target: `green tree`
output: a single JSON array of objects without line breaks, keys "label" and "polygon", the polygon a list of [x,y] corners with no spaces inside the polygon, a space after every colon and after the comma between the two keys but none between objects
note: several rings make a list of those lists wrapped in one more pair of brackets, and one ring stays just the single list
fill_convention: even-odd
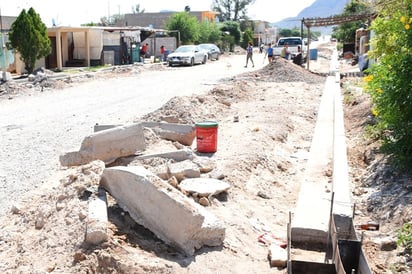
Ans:
[{"label": "green tree", "polygon": [[241,35],[240,26],[238,22],[230,21],[225,21],[227,22],[223,22],[221,30],[227,35],[228,34],[233,37],[233,41],[235,44],[239,44],[240,43]]},{"label": "green tree", "polygon": [[[244,20],[240,20],[239,23],[240,25],[240,29],[243,33],[247,28],[248,30],[248,28],[253,30],[256,29],[255,25],[255,21],[253,20],[246,19]],[[269,28],[269,24],[267,24],[269,23],[265,24],[265,28]]]},{"label": "green tree", "polygon": [[199,43],[213,43],[218,44],[221,39],[221,31],[219,27],[216,23],[205,21],[207,22],[204,22],[200,23],[200,30]]},{"label": "green tree", "polygon": [[247,29],[243,32],[241,46],[246,49],[247,46],[249,42],[252,42],[253,44],[253,34],[254,34],[252,30],[251,29]]},{"label": "green tree", "polygon": [[[194,42],[199,41],[200,35],[200,26],[198,21],[195,16],[191,16],[186,12],[180,12],[174,14],[168,21],[166,25],[167,30],[178,30],[180,34],[180,39],[183,44],[189,44]],[[173,33],[172,35],[178,35]]]},{"label": "green tree", "polygon": [[[332,36],[342,42],[347,43],[355,43],[355,38],[356,30],[363,26],[368,24],[368,22],[364,20],[360,20],[352,22],[344,23],[334,28],[333,29]],[[341,15],[351,15],[365,13],[370,13],[371,9],[370,4],[364,1],[354,0],[345,6],[344,11]]]},{"label": "green tree", "polygon": [[224,51],[228,51],[233,52],[234,50],[235,44],[234,37],[229,34],[224,33],[222,34],[222,38],[221,49]]},{"label": "green tree", "polygon": [[282,37],[300,36],[300,33],[296,35],[292,29],[280,29],[279,32],[279,36]]},{"label": "green tree", "polygon": [[144,13],[145,11],[144,7],[143,10],[140,6],[140,4],[136,4],[138,5],[132,6],[132,12],[133,14]]},{"label": "green tree", "polygon": [[[301,37],[302,33],[300,28],[295,27],[292,29],[280,29],[279,32],[279,36],[282,37],[296,36]],[[311,30],[311,38],[313,39],[317,39],[323,34],[319,31],[315,31]],[[306,28],[304,28],[303,31],[303,38],[307,38],[308,36],[308,32]]]},{"label": "green tree", "polygon": [[364,78],[367,83],[367,89],[371,95],[373,106],[372,112],[377,118],[378,122],[375,128],[381,133],[380,137],[383,139],[382,149],[391,155],[395,164],[402,168],[408,168],[412,167],[412,85],[411,77],[412,73],[412,0],[399,0],[395,1],[380,1],[377,6],[377,10],[379,15],[372,23],[371,29],[374,34],[371,40],[372,50],[367,53],[369,57],[378,61],[367,71],[371,74]]},{"label": "green tree", "polygon": [[125,17],[125,15],[123,14],[114,14],[108,17],[106,16],[100,18],[100,22],[102,22],[98,25],[107,26],[114,26],[119,22],[123,21]]},{"label": "green tree", "polygon": [[254,3],[256,1],[254,0],[213,0],[212,6],[212,10],[218,12],[218,16],[220,21],[224,22],[225,21],[238,21],[241,19],[247,19],[247,6]]},{"label": "green tree", "polygon": [[25,64],[25,68],[29,74],[33,71],[37,60],[50,54],[51,52],[51,43],[47,33],[47,29],[45,25],[41,20],[39,14],[37,14],[33,8],[30,8],[27,13],[24,8],[12,25],[9,34],[9,41],[6,46],[10,49],[15,49],[20,55],[22,60]]}]

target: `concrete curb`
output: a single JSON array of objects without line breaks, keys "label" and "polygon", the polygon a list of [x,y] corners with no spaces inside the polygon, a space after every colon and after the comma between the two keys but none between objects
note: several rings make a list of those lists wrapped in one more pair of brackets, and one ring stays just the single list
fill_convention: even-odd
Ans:
[{"label": "concrete curb", "polygon": [[336,88],[334,77],[328,76],[325,85],[320,105],[314,133],[307,163],[293,219],[291,229],[292,245],[308,244],[318,246],[326,243],[329,223],[331,193],[326,191],[329,185],[329,177],[325,174],[331,169],[333,141],[333,113],[334,91]]},{"label": "concrete curb", "polygon": [[[345,227],[351,225],[352,217],[352,211],[350,190],[348,174],[347,154],[346,140],[344,124],[344,117],[340,84],[339,66],[336,49],[333,54],[330,69],[330,76],[327,77],[319,109],[318,116],[312,141],[310,152],[295,211],[291,226],[291,232],[292,244],[296,245],[303,244],[325,245],[327,243],[330,219],[331,215],[331,204],[332,194],[334,193],[332,213],[336,216],[335,220],[338,232],[340,226]],[[324,172],[329,169],[333,169],[332,187],[332,193],[325,190],[329,187],[329,179]]]}]

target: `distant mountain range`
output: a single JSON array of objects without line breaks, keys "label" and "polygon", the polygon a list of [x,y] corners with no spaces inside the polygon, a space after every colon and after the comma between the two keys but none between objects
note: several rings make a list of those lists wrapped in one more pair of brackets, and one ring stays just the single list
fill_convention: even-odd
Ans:
[{"label": "distant mountain range", "polygon": [[[301,20],[304,18],[308,18],[327,17],[340,14],[344,11],[344,7],[351,1],[349,0],[317,0],[311,5],[303,9],[296,17],[290,17],[278,22],[271,23],[272,26],[280,28],[289,29],[293,29],[294,27],[301,28]],[[329,27],[323,27],[315,28],[313,30],[320,31],[325,34],[331,34],[333,26]]]}]

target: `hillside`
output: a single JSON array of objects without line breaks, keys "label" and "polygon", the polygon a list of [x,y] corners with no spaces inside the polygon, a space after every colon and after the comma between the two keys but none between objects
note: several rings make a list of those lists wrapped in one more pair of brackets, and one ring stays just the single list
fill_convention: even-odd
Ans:
[{"label": "hillside", "polygon": [[[326,17],[334,15],[337,15],[342,13],[346,4],[347,4],[348,0],[316,0],[313,4],[308,7],[304,8],[298,15],[294,17],[290,17],[278,22],[272,23],[272,25],[281,28],[286,28],[291,29],[295,27],[300,28],[301,26],[301,19],[303,18]],[[332,26],[330,27],[326,27],[316,28],[314,29],[320,31],[325,34],[329,34],[332,30]]]}]

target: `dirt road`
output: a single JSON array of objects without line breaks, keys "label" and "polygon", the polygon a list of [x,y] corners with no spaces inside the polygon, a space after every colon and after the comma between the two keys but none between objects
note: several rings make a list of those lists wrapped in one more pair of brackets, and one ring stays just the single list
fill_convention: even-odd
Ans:
[{"label": "dirt road", "polygon": [[132,122],[135,118],[157,109],[174,96],[182,96],[194,94],[200,94],[211,89],[223,78],[231,77],[242,72],[256,70],[263,66],[263,55],[256,53],[255,58],[255,68],[244,68],[245,56],[241,54],[222,57],[219,61],[209,62],[205,65],[197,65],[193,67],[176,67],[170,68],[160,65],[145,65],[145,68],[127,73],[119,72],[113,79],[106,76],[95,76],[95,79],[80,83],[76,83],[75,76],[72,87],[64,89],[46,89],[41,94],[34,88],[16,96],[11,100],[0,100],[0,157],[1,161],[0,170],[0,215],[2,215],[13,202],[20,200],[20,197],[48,183],[59,169],[58,156],[66,152],[78,150],[83,138],[93,132],[93,127],[96,123],[103,124],[115,124]]}]

